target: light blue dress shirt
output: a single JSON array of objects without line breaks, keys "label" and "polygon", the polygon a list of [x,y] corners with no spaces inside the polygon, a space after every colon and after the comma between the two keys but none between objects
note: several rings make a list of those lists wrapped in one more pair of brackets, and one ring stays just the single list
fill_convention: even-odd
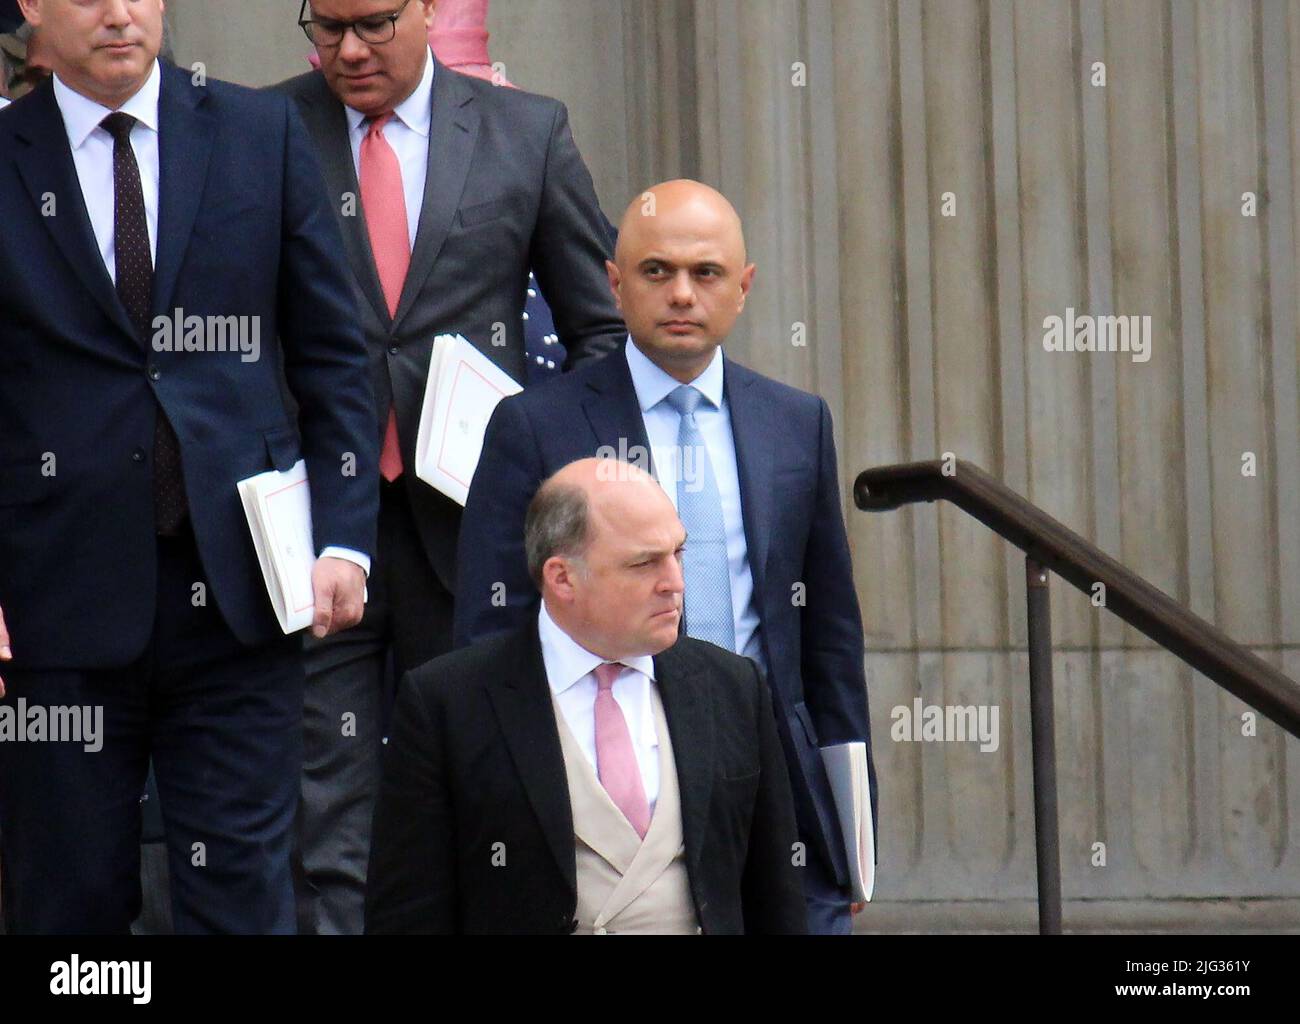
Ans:
[{"label": "light blue dress shirt", "polygon": [[[756,603],[744,529],[736,452],[729,410],[724,391],[724,358],[720,347],[709,365],[691,384],[705,396],[694,416],[707,446],[720,496],[724,520],[737,650],[766,668],[761,648],[760,619]],[[677,448],[680,417],[665,398],[683,384],[652,362],[629,337],[625,353],[649,441],[655,475],[676,509],[678,479],[684,477],[688,487],[696,472],[691,457],[680,458]]]}]

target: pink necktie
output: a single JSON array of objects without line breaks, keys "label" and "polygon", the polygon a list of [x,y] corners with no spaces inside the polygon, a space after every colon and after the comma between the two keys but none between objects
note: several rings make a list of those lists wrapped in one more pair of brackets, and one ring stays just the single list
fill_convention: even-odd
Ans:
[{"label": "pink necktie", "polygon": [[[395,153],[383,135],[383,129],[393,116],[391,112],[372,119],[360,149],[360,191],[371,245],[381,286],[391,317],[397,312],[411,257],[408,221],[400,163]],[[398,436],[395,408],[391,407],[380,461],[380,471],[390,483],[402,474],[403,467]]]},{"label": "pink necktie", "polygon": [[598,690],[595,705],[595,740],[598,778],[614,803],[625,816],[643,840],[647,832],[651,817],[647,798],[626,720],[611,690],[624,666],[605,662],[595,668]]}]

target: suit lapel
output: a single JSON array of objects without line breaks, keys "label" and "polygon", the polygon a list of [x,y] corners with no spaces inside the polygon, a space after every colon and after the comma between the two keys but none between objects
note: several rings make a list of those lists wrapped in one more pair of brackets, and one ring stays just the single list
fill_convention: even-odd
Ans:
[{"label": "suit lapel", "polygon": [[688,871],[693,881],[699,878],[698,868],[707,827],[713,781],[714,735],[713,703],[705,676],[697,660],[686,652],[685,645],[680,641],[654,659],[656,680],[663,703],[676,766]]},{"label": "suit lapel", "polygon": [[489,688],[490,698],[514,765],[561,872],[575,895],[577,890],[573,819],[563,755],[540,647],[536,618],[515,634],[514,650],[506,663],[519,666],[517,672],[509,673]]},{"label": "suit lapel", "polygon": [[67,262],[97,303],[131,341],[131,352],[139,353],[135,329],[117,295],[112,279],[103,262],[86,207],[65,129],[51,81],[41,85],[31,100],[30,113],[14,134],[28,142],[27,147],[18,147],[14,155],[18,170],[36,206],[44,211],[50,196],[55,204],[54,215],[41,218]]},{"label": "suit lapel", "polygon": [[394,324],[395,329],[410,311],[430,274],[453,223],[468,176],[479,129],[479,115],[473,106],[474,94],[459,75],[448,70],[433,58],[435,67],[425,191],[413,253]]},{"label": "suit lapel", "polygon": [[724,373],[724,390],[728,403],[737,462],[742,511],[750,570],[754,578],[755,594],[765,594],[765,569],[772,525],[773,477],[777,462],[776,439],[783,436],[780,424],[774,420],[771,404],[763,402],[753,385],[760,379],[751,371],[727,358]]},{"label": "suit lapel", "polygon": [[[378,276],[364,216],[360,203],[360,190],[351,145],[347,117],[344,106],[330,91],[323,75],[316,73],[313,91],[305,97],[301,108],[306,125],[317,146],[331,204],[338,215],[346,252],[356,280],[383,324],[388,324],[391,318]],[[353,216],[342,215],[345,196],[350,196]]]},{"label": "suit lapel", "polygon": [[[582,399],[582,406],[592,430],[597,447],[613,447],[620,459],[636,462],[649,472],[654,472],[653,460],[643,418],[624,351],[620,349],[594,365],[586,382],[587,390]],[[638,446],[646,452],[646,463],[640,464],[635,456]]]},{"label": "suit lapel", "polygon": [[181,265],[192,235],[192,229],[202,201],[214,131],[213,118],[201,108],[206,99],[206,91],[191,85],[183,72],[163,67],[159,103],[159,161],[160,173],[157,253],[153,287],[153,309],[155,313],[169,309]]}]

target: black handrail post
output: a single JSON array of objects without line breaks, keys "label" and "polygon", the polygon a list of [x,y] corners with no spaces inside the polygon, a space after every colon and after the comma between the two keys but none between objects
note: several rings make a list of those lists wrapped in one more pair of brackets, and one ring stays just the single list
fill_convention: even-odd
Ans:
[{"label": "black handrail post", "polygon": [[1062,924],[1052,669],[1049,574],[1033,557],[1026,555],[1028,651],[1030,686],[1031,730],[1039,927],[1040,934],[1061,934]]}]

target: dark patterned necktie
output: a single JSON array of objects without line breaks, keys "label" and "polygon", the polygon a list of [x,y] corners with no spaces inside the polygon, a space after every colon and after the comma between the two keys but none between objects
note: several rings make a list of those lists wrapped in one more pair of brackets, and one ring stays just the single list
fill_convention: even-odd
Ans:
[{"label": "dark patterned necktie", "polygon": [[[148,348],[153,268],[145,205],[139,169],[130,140],[130,133],[137,122],[134,117],[118,112],[108,116],[100,124],[114,138],[114,235],[116,290],[143,346]],[[156,529],[159,535],[174,536],[188,513],[178,440],[160,404],[157,410],[154,444],[153,494]]]}]

